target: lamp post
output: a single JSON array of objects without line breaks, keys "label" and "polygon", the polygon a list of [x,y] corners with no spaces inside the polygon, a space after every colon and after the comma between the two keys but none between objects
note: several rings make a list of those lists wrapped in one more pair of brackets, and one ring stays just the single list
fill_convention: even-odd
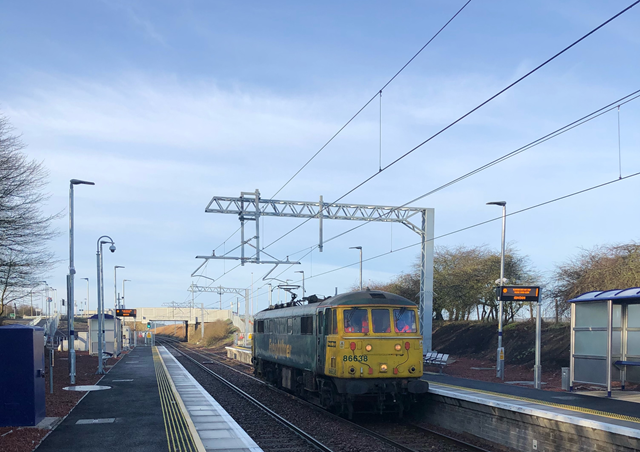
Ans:
[{"label": "lamp post", "polygon": [[89,278],[80,278],[87,281],[87,298],[86,305],[85,307],[86,311],[85,315],[88,315],[89,307]]},{"label": "lamp post", "polygon": [[351,247],[348,249],[356,249],[360,251],[360,288],[361,292],[363,289],[362,270],[362,246],[354,246],[356,247]]},{"label": "lamp post", "polygon": [[301,273],[302,275],[302,281],[303,299],[306,293],[305,288],[305,278],[304,271],[302,270],[300,271],[295,271],[295,273]]},{"label": "lamp post", "polygon": [[126,268],[123,266],[116,265],[115,267],[114,265],[114,319],[115,317],[115,309],[119,308],[118,304],[117,283],[117,269],[120,268]]},{"label": "lamp post", "polygon": [[71,178],[69,188],[69,271],[67,287],[68,295],[67,294],[68,302],[67,308],[68,314],[69,336],[68,346],[69,350],[70,378],[70,384],[75,384],[76,359],[74,345],[75,334],[74,327],[74,278],[76,271],[74,265],[74,185],[95,185],[94,182],[86,181]]},{"label": "lamp post", "polygon": [[504,350],[502,341],[503,337],[503,309],[502,292],[501,287],[505,284],[504,273],[505,249],[506,219],[506,201],[498,201],[496,202],[490,202],[486,205],[495,205],[502,206],[502,228],[501,251],[501,256],[500,275],[498,297],[499,304],[498,327],[498,339],[497,362],[496,371],[497,369],[497,377],[504,380]]},{"label": "lamp post", "polygon": [[98,325],[98,357],[99,357],[97,374],[104,374],[102,355],[104,350],[103,338],[104,334],[104,296],[103,273],[103,262],[102,245],[109,243],[111,244],[109,250],[113,253],[116,249],[114,242],[109,236],[101,236],[97,242],[97,293],[98,299],[97,303]]}]

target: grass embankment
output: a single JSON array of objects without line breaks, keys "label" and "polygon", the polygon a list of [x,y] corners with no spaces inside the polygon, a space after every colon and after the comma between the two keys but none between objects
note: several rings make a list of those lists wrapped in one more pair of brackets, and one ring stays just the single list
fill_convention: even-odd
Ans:
[{"label": "grass embankment", "polygon": [[[460,322],[446,322],[434,325],[433,332],[433,349],[439,352],[457,356],[482,359],[495,359],[498,340],[497,331],[497,323],[462,321]],[[507,364],[533,364],[535,357],[535,322],[515,322],[503,326],[503,342],[505,349],[505,360]],[[543,322],[542,329],[542,339],[541,360],[543,366],[564,367],[569,366],[570,340],[570,325],[566,323],[551,323]]]},{"label": "grass embankment", "polygon": [[[203,337],[200,325],[189,325],[188,335],[190,344],[199,345],[210,347],[217,345],[224,345],[233,342],[233,334],[237,331],[230,320],[217,320],[213,322],[205,323],[204,332],[204,337]],[[174,337],[182,339],[185,337],[185,329],[184,324],[160,326],[155,330],[156,334],[160,334]]]}]

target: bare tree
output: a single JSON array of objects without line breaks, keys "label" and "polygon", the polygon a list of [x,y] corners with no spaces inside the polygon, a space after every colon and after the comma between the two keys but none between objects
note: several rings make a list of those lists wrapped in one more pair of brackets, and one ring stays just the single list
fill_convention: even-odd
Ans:
[{"label": "bare tree", "polygon": [[565,315],[569,308],[566,301],[588,291],[620,289],[640,286],[640,245],[634,242],[626,244],[598,246],[590,250],[583,250],[568,261],[557,266],[552,279],[551,294],[554,300],[556,319]]},{"label": "bare tree", "polygon": [[[483,246],[471,247],[460,246],[456,247],[437,247],[434,256],[434,287],[433,310],[434,320],[442,320],[444,311],[450,321],[468,320],[474,312],[480,320],[496,320],[498,316],[498,304],[496,300],[496,281],[500,274],[500,254],[489,250]],[[513,247],[509,247],[505,256],[505,276],[513,285],[532,284],[541,279],[532,268],[527,257],[519,254]],[[369,287],[398,294],[418,303],[419,297],[420,266],[417,262],[412,272],[400,275],[387,284],[374,284]],[[513,321],[516,315],[525,305],[519,302],[504,302],[504,317],[506,321]]]},{"label": "bare tree", "polygon": [[47,248],[47,242],[57,234],[51,228],[51,222],[56,216],[43,214],[42,207],[48,196],[44,191],[48,174],[41,162],[29,159],[22,151],[25,147],[19,136],[13,134],[13,129],[5,116],[0,115],[0,317],[4,312],[5,306],[23,299],[28,296],[30,287],[36,285],[53,263],[53,255]]}]

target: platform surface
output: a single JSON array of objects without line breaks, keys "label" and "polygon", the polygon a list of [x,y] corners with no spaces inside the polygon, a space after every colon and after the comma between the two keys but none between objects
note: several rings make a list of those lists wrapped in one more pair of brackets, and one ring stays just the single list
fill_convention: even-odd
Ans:
[{"label": "platform surface", "polygon": [[259,447],[208,393],[164,347],[138,346],[120,360],[97,384],[111,389],[88,392],[85,396],[64,420],[38,447],[37,452],[92,451],[164,451],[201,452],[208,451],[261,452]]},{"label": "platform surface", "polygon": [[165,427],[151,348],[145,346],[136,348],[122,358],[98,384],[110,386],[110,390],[91,391],[83,398],[67,417],[38,447],[37,452],[86,451],[168,451]]},{"label": "platform surface", "polygon": [[459,378],[435,374],[425,373],[422,378],[430,382],[430,393],[444,396],[458,398],[474,402],[569,423],[586,426],[614,433],[640,438],[640,404],[631,401],[566,392],[546,391],[512,385]]},{"label": "platform surface", "polygon": [[158,351],[171,377],[174,386],[184,406],[188,412],[189,416],[206,451],[223,450],[228,450],[236,452],[258,452],[262,450],[218,403],[189,373],[164,346],[159,346]]}]

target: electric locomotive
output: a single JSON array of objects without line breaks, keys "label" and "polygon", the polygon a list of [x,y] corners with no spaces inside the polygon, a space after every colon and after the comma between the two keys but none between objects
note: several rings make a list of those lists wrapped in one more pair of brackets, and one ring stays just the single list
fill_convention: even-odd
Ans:
[{"label": "electric locomotive", "polygon": [[255,315],[252,350],[255,375],[279,387],[290,391],[325,408],[351,417],[354,411],[381,412],[394,411],[402,415],[420,395],[428,392],[428,383],[421,379],[423,372],[422,337],[419,330],[417,306],[407,299],[387,292],[367,290],[343,294],[319,300],[315,295],[305,298],[307,305],[293,300],[287,304],[273,306]]}]

